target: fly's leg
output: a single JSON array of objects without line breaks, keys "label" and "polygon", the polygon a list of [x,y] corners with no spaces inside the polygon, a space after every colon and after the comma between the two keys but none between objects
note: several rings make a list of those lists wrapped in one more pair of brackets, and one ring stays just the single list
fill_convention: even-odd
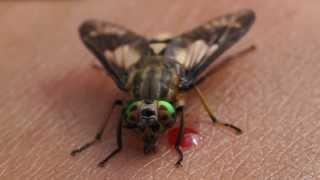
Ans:
[{"label": "fly's leg", "polygon": [[103,134],[108,121],[111,116],[112,113],[115,107],[118,106],[122,105],[122,101],[120,100],[115,100],[110,111],[108,114],[106,119],[98,131],[94,138],[94,139],[89,142],[85,143],[85,144],[78,148],[73,150],[71,153],[72,156],[74,156],[79,153],[88,148],[96,143],[100,141]]},{"label": "fly's leg", "polygon": [[108,160],[121,151],[122,147],[122,119],[120,119],[118,124],[117,131],[117,145],[118,147],[108,155],[105,159],[98,163],[99,168],[100,167],[104,167],[105,164]]},{"label": "fly's leg", "polygon": [[184,134],[184,115],[183,113],[184,107],[182,106],[177,109],[177,110],[180,115],[181,119],[180,117],[180,122],[179,129],[176,141],[175,148],[179,155],[179,158],[175,165],[177,166],[175,167],[180,167],[183,165],[181,164],[183,160],[183,152],[181,150],[180,146],[182,142]]},{"label": "fly's leg", "polygon": [[199,96],[202,104],[209,115],[213,123],[217,125],[222,127],[226,127],[234,131],[236,135],[237,134],[241,134],[242,132],[243,131],[239,128],[231,124],[226,123],[222,122],[221,122],[215,117],[211,111],[205,98],[202,93],[199,88],[195,86],[195,89]]},{"label": "fly's leg", "polygon": [[[252,45],[234,54],[229,56],[230,57],[226,57],[222,62],[226,63],[234,59],[236,59],[242,57],[255,50],[256,50],[256,46],[254,45]],[[211,69],[206,75],[200,78],[194,83],[195,85],[195,86],[201,83],[208,77],[215,72],[214,69]]]},{"label": "fly's leg", "polygon": [[93,69],[97,70],[98,71],[104,72],[105,70],[103,66],[99,64],[93,63],[91,65]]},{"label": "fly's leg", "polygon": [[254,45],[252,45],[232,55],[229,55],[231,56],[225,58],[225,60],[228,60],[226,61],[242,57],[247,55],[247,54],[252,52],[258,48]]}]

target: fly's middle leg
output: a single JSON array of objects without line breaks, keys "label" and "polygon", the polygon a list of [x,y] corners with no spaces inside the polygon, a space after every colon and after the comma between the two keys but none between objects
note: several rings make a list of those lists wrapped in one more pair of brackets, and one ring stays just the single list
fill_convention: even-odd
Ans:
[{"label": "fly's middle leg", "polygon": [[212,121],[215,125],[228,128],[233,131],[235,132],[233,133],[240,135],[238,134],[242,134],[242,130],[239,128],[231,124],[227,123],[221,122],[215,117],[211,111],[207,102],[205,98],[199,88],[196,85],[195,89],[197,93],[199,96],[201,102],[205,109],[209,115]]}]

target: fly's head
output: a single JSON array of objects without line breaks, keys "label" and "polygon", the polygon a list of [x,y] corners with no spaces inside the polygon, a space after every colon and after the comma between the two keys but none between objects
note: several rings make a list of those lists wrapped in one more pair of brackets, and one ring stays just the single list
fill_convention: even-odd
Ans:
[{"label": "fly's head", "polygon": [[144,152],[147,153],[155,149],[155,145],[159,135],[163,133],[175,123],[176,115],[176,111],[174,107],[171,102],[164,100],[139,100],[137,101],[132,101],[128,103],[124,110],[124,119],[126,127],[130,128],[135,129],[138,134],[142,136],[144,143]]}]

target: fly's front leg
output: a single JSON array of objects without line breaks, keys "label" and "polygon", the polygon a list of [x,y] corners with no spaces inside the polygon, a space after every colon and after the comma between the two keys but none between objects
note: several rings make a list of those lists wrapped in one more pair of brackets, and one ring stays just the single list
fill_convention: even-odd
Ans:
[{"label": "fly's front leg", "polygon": [[177,166],[175,167],[180,167],[182,166],[183,156],[183,151],[182,153],[181,148],[180,146],[182,142],[184,135],[184,116],[183,111],[184,113],[184,107],[182,106],[177,108],[177,112],[180,116],[180,121],[178,133],[176,141],[175,148],[179,155],[179,158],[175,165]]},{"label": "fly's front leg", "polygon": [[104,167],[105,163],[115,155],[121,151],[122,149],[122,124],[123,120],[122,117],[121,117],[118,124],[117,131],[117,148],[113,151],[102,161],[98,163],[99,168],[100,167]]},{"label": "fly's front leg", "polygon": [[78,148],[73,150],[71,153],[72,156],[74,156],[79,153],[93,145],[97,142],[100,141],[103,134],[108,121],[110,118],[113,111],[116,106],[120,106],[122,105],[122,101],[120,100],[115,100],[113,104],[111,109],[107,116],[107,117],[102,125],[95,136],[94,139],[89,142],[86,143]]}]

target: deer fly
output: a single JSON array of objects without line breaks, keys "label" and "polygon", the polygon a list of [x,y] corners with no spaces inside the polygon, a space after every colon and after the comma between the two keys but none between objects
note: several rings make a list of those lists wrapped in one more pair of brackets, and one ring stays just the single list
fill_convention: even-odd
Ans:
[{"label": "deer fly", "polygon": [[[113,151],[103,160],[98,165],[102,168],[108,160],[116,154],[121,151],[123,142],[122,137],[122,127],[133,130],[140,135],[144,143],[144,153],[148,153],[155,150],[156,143],[159,136],[174,125],[177,118],[179,122],[179,129],[176,141],[175,148],[179,156],[176,165],[180,167],[183,159],[183,154],[180,147],[183,138],[184,128],[184,118],[185,100],[183,95],[188,91],[192,89],[196,90],[204,107],[214,124],[231,129],[236,133],[239,134],[243,131],[234,125],[222,122],[217,119],[210,110],[205,98],[196,85],[200,83],[202,79],[200,74],[226,50],[228,49],[246,34],[255,20],[255,13],[251,10],[246,9],[212,19],[206,23],[189,31],[176,36],[155,38],[148,39],[129,30],[124,27],[112,23],[95,20],[89,20],[84,22],[79,29],[80,37],[85,45],[101,63],[104,70],[113,80],[119,89],[127,93],[129,97],[125,100],[115,100],[108,117],[116,106],[122,106],[122,113],[118,122],[116,139],[117,141],[117,148]],[[107,120],[99,130],[93,140],[72,151],[71,154],[75,155],[91,146],[100,140],[104,132]]]}]

